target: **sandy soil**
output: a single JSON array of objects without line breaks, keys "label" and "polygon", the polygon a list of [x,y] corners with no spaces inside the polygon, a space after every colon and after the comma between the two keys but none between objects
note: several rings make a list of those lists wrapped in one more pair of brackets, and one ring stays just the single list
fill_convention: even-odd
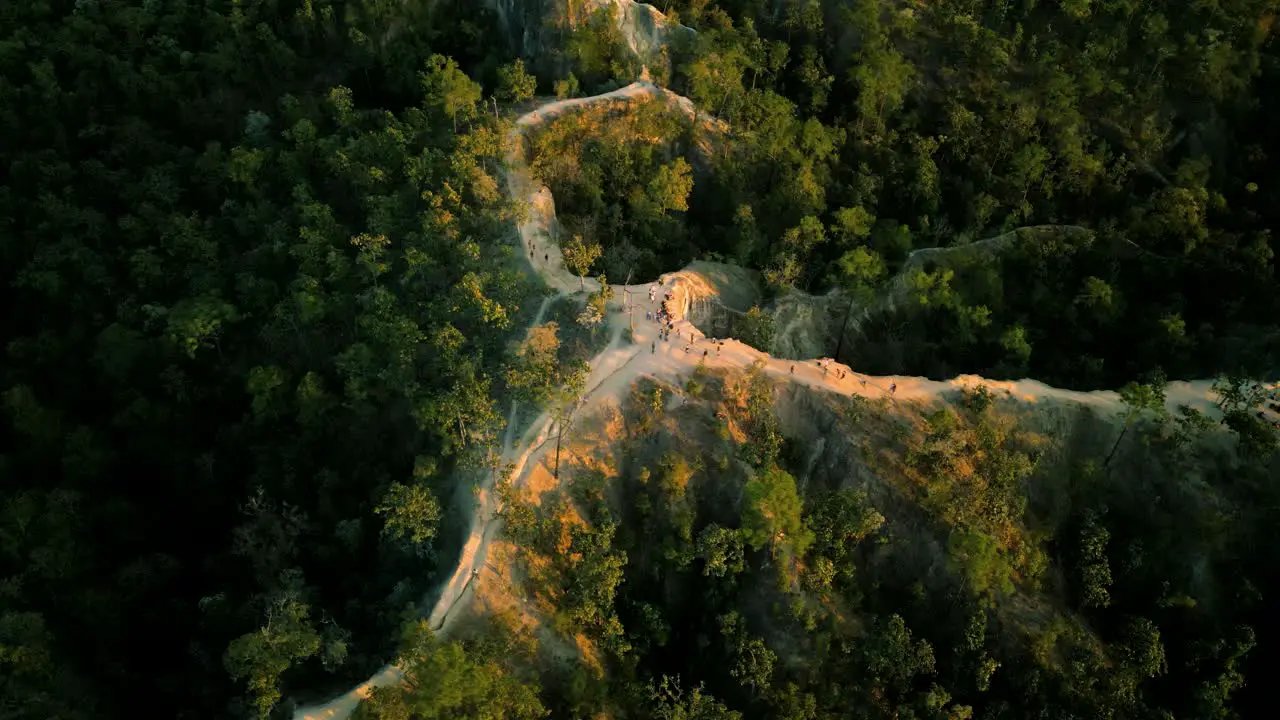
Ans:
[{"label": "sandy soil", "polygon": [[[636,378],[649,376],[678,382],[693,372],[700,360],[713,368],[744,370],[759,361],[770,376],[842,394],[878,398],[887,396],[897,401],[931,401],[965,387],[985,384],[992,392],[1040,405],[1084,404],[1103,414],[1123,412],[1123,405],[1115,391],[1083,393],[1053,388],[1034,380],[994,381],[967,375],[943,382],[916,377],[876,377],[860,374],[843,365],[815,360],[780,360],[735,340],[710,340],[685,318],[692,302],[716,292],[717,282],[706,266],[694,265],[684,270],[663,275],[658,282],[614,288],[616,300],[610,314],[611,343],[592,360],[583,414],[604,403],[619,404]],[[525,256],[535,271],[551,289],[563,294],[579,293],[580,280],[567,270],[551,231],[555,225],[554,202],[549,190],[534,183],[525,164],[519,136],[524,130],[586,104],[664,95],[692,114],[690,102],[643,80],[603,96],[550,102],[517,119],[508,162],[508,192],[531,203],[531,213],[519,228]],[[493,568],[486,569],[487,552],[501,530],[492,478],[487,478],[480,488],[474,522],[457,567],[428,618],[432,627],[447,636],[453,621],[472,596],[473,586],[498,576]],[[555,423],[548,413],[541,414],[517,440],[509,427],[501,454],[503,464],[512,463],[514,482],[523,488],[533,475],[542,490],[548,482],[543,460],[554,447]],[[350,692],[322,706],[298,710],[293,719],[347,718],[371,689],[401,680],[400,670],[389,666]],[[1171,410],[1183,404],[1217,416],[1210,380],[1170,383],[1166,399]],[[657,312],[669,294],[667,306],[673,317],[669,340],[661,339],[661,324],[645,315]],[[634,326],[634,343],[623,340],[623,330]],[[599,289],[593,280],[585,281],[588,293]],[[649,300],[649,288],[656,290],[656,300]]]}]

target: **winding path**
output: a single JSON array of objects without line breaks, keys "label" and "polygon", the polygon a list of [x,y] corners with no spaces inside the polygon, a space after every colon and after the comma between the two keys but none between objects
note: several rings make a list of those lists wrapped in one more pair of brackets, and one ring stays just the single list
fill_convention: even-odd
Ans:
[{"label": "winding path", "polygon": [[[1015,396],[1028,403],[1080,403],[1104,412],[1119,412],[1123,406],[1115,392],[1083,393],[1052,388],[1036,381],[998,382],[967,375],[943,382],[917,378],[869,377],[832,362],[825,369],[816,361],[780,360],[735,340],[709,341],[685,316],[692,301],[707,296],[709,283],[694,269],[663,275],[657,287],[657,301],[648,300],[650,284],[614,287],[616,298],[633,298],[634,343],[622,339],[630,318],[626,309],[613,307],[607,319],[612,342],[592,360],[585,398],[587,405],[620,398],[638,377],[647,376],[678,381],[703,361],[711,368],[744,369],[760,362],[768,375],[839,394],[927,401],[962,387],[984,384],[994,392]],[[533,181],[524,159],[523,132],[574,109],[605,102],[632,101],[648,97],[662,98],[696,118],[692,102],[644,80],[599,96],[550,102],[518,118],[509,139],[506,192],[531,204],[530,216],[519,226],[522,251],[546,285],[562,295],[579,292],[579,279],[567,270],[553,236],[555,203],[548,189]],[[447,636],[458,604],[466,602],[486,560],[489,544],[501,528],[491,472],[479,488],[476,513],[458,564],[430,614],[428,623],[439,633]],[[529,470],[547,450],[556,429],[551,415],[543,412],[518,439],[514,438],[516,412],[513,406],[501,453],[500,466],[510,465],[515,483],[524,483]],[[325,705],[297,710],[293,720],[346,719],[372,689],[401,681],[401,671],[389,665],[362,684]],[[1183,403],[1211,413],[1215,409],[1209,381],[1171,383],[1166,393],[1170,409]],[[644,318],[646,312],[657,312],[665,294],[670,292],[673,319],[672,340],[660,340],[660,325]],[[586,289],[593,293],[600,286],[588,279]],[[549,298],[534,320],[540,322]]]}]

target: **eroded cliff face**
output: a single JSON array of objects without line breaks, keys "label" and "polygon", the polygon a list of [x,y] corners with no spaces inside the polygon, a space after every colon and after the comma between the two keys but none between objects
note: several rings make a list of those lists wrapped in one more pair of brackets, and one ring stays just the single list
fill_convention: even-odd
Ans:
[{"label": "eroded cliff face", "polygon": [[483,0],[486,6],[497,14],[501,28],[511,45],[519,50],[520,55],[529,58],[538,57],[543,51],[544,47],[542,38],[547,24],[548,14],[558,6],[563,6],[570,0]]},{"label": "eroded cliff face", "polygon": [[[487,7],[496,13],[509,42],[527,59],[541,58],[553,46],[558,35],[557,28],[561,23],[581,23],[596,10],[611,11],[624,41],[644,66],[655,66],[668,62],[663,49],[695,34],[692,29],[672,22],[653,6],[631,0],[483,0]],[[639,78],[622,78],[629,81]]]}]

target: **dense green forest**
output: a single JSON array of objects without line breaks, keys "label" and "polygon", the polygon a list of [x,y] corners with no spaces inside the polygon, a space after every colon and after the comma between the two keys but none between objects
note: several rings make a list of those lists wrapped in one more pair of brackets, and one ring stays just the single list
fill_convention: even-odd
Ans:
[{"label": "dense green forest", "polygon": [[403,620],[415,617],[441,566],[450,570],[468,494],[467,467],[481,467],[501,420],[499,371],[507,332],[536,306],[535,290],[509,260],[513,212],[498,188],[504,122],[495,119],[488,96],[521,91],[514,66],[500,75],[498,58],[477,55],[493,19],[464,2],[436,4],[430,13],[387,3],[103,2],[6,3],[0,12],[1,236],[4,356],[0,376],[4,424],[0,452],[0,715],[18,718],[122,717],[140,711],[167,717],[247,716],[241,701],[268,708],[286,691],[321,697],[362,679],[391,655]]},{"label": "dense green forest", "polygon": [[661,235],[632,211],[634,192],[656,177],[660,163],[635,180],[619,174],[645,168],[575,142],[554,147],[559,154],[575,154],[573,181],[597,189],[595,199],[568,193],[571,216],[590,211],[601,243],[620,243],[618,266],[645,265],[633,245],[670,263],[687,262],[689,251],[761,269],[775,292],[843,290],[855,300],[890,277],[913,249],[957,245],[1031,226],[1058,225],[1089,230],[1069,243],[1027,243],[965,267],[929,266],[919,271],[917,301],[870,322],[856,339],[832,333],[830,352],[868,371],[946,376],[964,372],[1035,378],[1081,388],[1114,387],[1160,368],[1173,377],[1202,377],[1226,370],[1273,375],[1280,364],[1280,310],[1273,231],[1280,197],[1274,159],[1280,151],[1270,125],[1280,94],[1274,0],[1201,3],[972,0],[928,4],[805,0],[778,2],[657,2],[699,33],[673,50],[670,86],[730,125],[727,135],[700,123],[670,137],[679,156],[683,133],[709,144],[686,204]]},{"label": "dense green forest", "polygon": [[[758,377],[726,412],[750,439],[730,442],[704,417],[722,459],[715,467],[636,404],[634,438],[671,449],[660,461],[627,467],[625,504],[609,503],[587,472],[575,478],[575,501],[591,522],[571,531],[546,512],[508,531],[534,554],[569,536],[560,623],[604,647],[606,675],[532,673],[528,638],[503,632],[442,642],[419,619],[456,554],[475,476],[488,472],[509,401],[537,394],[507,350],[541,300],[513,238],[517,208],[500,191],[510,110],[538,95],[585,95],[631,82],[641,66],[605,13],[568,27],[559,2],[498,3],[542,28],[539,46],[518,43],[494,11],[467,0],[41,0],[0,6],[0,410],[0,714],[8,718],[285,717],[293,705],[342,692],[400,653],[412,692],[381,691],[364,710],[372,717],[589,717],[601,713],[657,718],[1016,717],[1256,717],[1280,637],[1266,609],[1278,591],[1274,438],[1234,415],[1252,455],[1187,458],[1201,425],[1165,415],[1137,423],[1115,465],[1071,468],[1079,487],[1052,509],[1027,486],[1033,455],[982,407],[929,417],[920,436],[887,434],[903,507],[891,509],[842,488],[843,477],[798,491],[798,443],[787,440]],[[832,343],[843,359],[870,372],[1023,375],[1074,387],[1117,387],[1136,378],[1276,373],[1280,306],[1272,230],[1280,219],[1279,147],[1269,119],[1280,109],[1275,0],[1009,0],[936,2],[691,0],[656,4],[696,29],[653,75],[727,123],[727,131],[671,121],[656,144],[613,144],[566,133],[539,147],[548,181],[566,188],[568,243],[606,245],[580,272],[649,275],[702,255],[761,269],[775,292],[841,290],[865,299],[916,249],[962,243],[1033,225],[1083,226],[1091,240],[1018,246],[992,260],[921,271],[913,300]],[[971,455],[998,484],[980,499],[951,498]],[[943,543],[960,564],[916,577],[921,543]],[[1016,610],[1050,619],[1022,637],[1011,628]],[[922,540],[881,532],[915,512]],[[568,360],[590,357],[586,335],[555,348]],[[1016,607],[1029,586],[1061,607]]]}]

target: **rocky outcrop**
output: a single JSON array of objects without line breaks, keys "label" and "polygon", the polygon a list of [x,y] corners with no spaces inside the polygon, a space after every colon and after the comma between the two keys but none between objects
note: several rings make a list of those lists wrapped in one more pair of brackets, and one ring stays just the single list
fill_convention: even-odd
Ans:
[{"label": "rocky outcrop", "polygon": [[632,0],[483,0],[496,15],[509,43],[528,59],[535,59],[544,55],[556,38],[555,24],[565,19],[573,23],[581,23],[594,12],[604,10],[612,13],[623,40],[643,65],[657,66],[665,63],[664,49],[696,34],[692,29],[671,21],[654,6]]}]

